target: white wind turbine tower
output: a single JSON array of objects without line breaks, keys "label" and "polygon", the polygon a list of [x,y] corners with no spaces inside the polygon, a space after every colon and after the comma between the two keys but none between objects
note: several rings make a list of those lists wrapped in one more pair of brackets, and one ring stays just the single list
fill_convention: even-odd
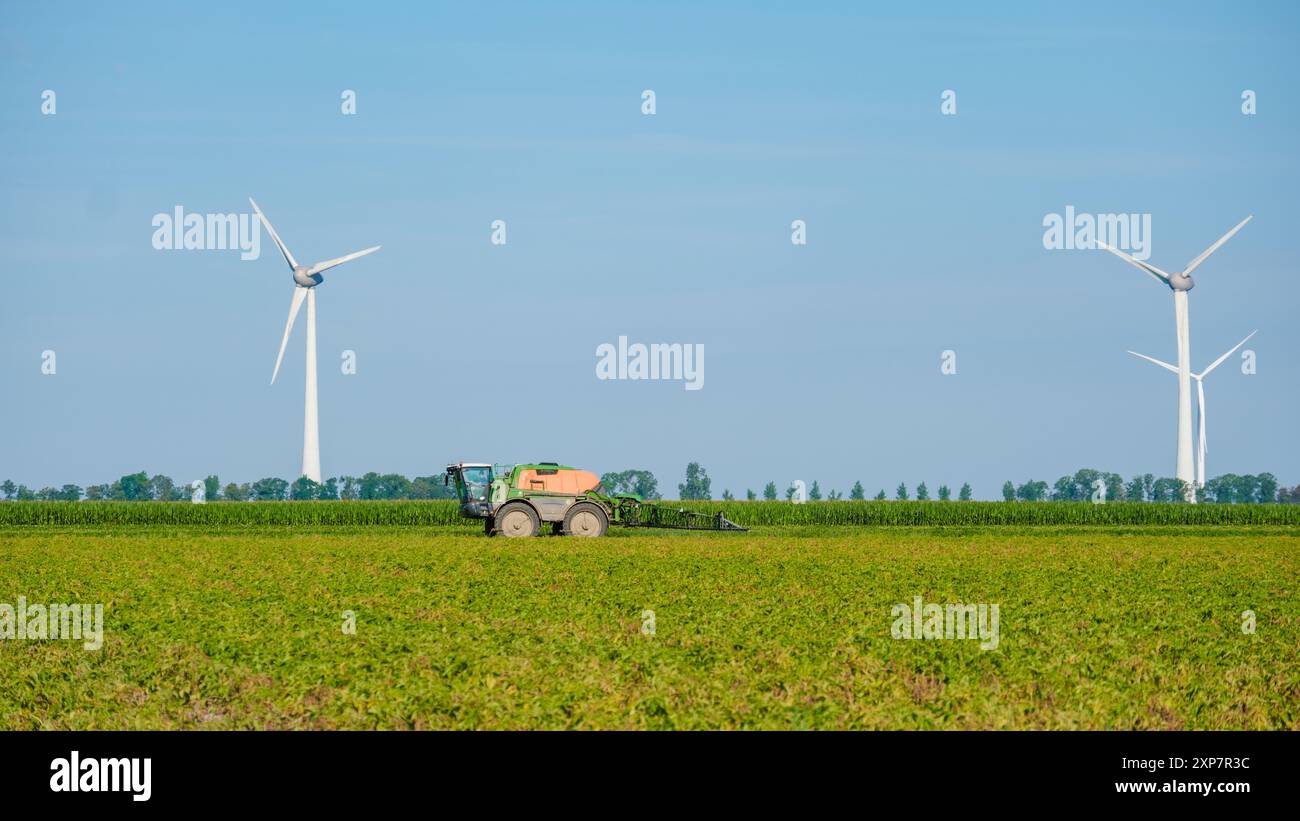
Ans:
[{"label": "white wind turbine tower", "polygon": [[1139,260],[1101,241],[1096,242],[1097,247],[1110,251],[1170,288],[1174,297],[1178,354],[1177,364],[1178,380],[1178,426],[1176,476],[1188,489],[1188,502],[1195,502],[1192,449],[1192,438],[1190,350],[1190,337],[1188,303],[1188,293],[1195,285],[1190,275],[1193,271],[1253,218],[1251,214],[1193,260],[1180,274],[1169,274],[1145,262]]},{"label": "white wind turbine tower", "polygon": [[[1203,379],[1224,361],[1238,350],[1258,332],[1253,332],[1199,373],[1193,373],[1189,376],[1196,381],[1198,394],[1198,445],[1197,449],[1196,482],[1198,487],[1204,487],[1206,482],[1206,454],[1207,450],[1205,393],[1204,394]],[[1178,374],[1179,370],[1176,366],[1133,351],[1127,352]]]},{"label": "white wind turbine tower", "polygon": [[307,266],[300,266],[251,196],[252,207],[283,255],[291,270],[295,285],[288,316],[271,383],[275,382],[295,320],[305,298],[307,305],[306,377],[302,474],[317,483],[322,481],[320,465],[316,349],[316,334],[315,289],[323,280],[321,272],[346,262],[379,250],[381,246],[375,246],[337,258]]}]

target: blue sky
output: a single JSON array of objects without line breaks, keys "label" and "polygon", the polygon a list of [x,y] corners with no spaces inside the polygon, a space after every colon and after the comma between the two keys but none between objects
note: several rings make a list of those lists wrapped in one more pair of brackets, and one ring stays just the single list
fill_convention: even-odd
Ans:
[{"label": "blue sky", "polygon": [[[227,2],[191,10],[170,4],[11,4],[0,40],[0,277],[0,474],[32,486],[99,483],[141,469],[188,481],[216,471],[224,481],[296,476],[301,458],[304,323],[300,319],[277,385],[267,385],[292,291],[288,272],[267,239],[260,260],[241,262],[236,251],[155,251],[150,220],[161,211],[246,212],[252,194],[300,260],[309,263],[382,242],[382,252],[328,273],[318,292],[322,461],[325,474],[436,474],[448,460],[557,460],[599,471],[647,467],[672,491],[691,459],[705,464],[716,492],[818,479],[824,489],[971,482],[978,498],[997,498],[1002,480],[1052,479],[1078,468],[1173,474],[1175,378],[1124,353],[1175,358],[1170,292],[1103,251],[1044,250],[1042,218],[1065,210],[1150,213],[1153,265],[1177,270],[1248,213],[1256,219],[1199,269],[1191,301],[1193,367],[1201,367],[1255,328],[1256,375],[1229,364],[1209,378],[1209,474],[1273,471],[1286,485],[1300,482],[1295,307],[1300,12],[1292,5],[1090,3],[1087,7],[817,4],[656,3],[654,9],[591,4],[305,4],[297,10]],[[705,345],[706,385],[595,379],[596,347],[618,339]],[[790,244],[791,220],[807,221],[808,245]],[[357,92],[357,115],[339,113],[343,89]],[[957,92],[957,116],[939,113],[944,89]],[[507,245],[489,243],[494,219],[507,221]],[[957,375],[939,373],[943,350],[957,352]],[[42,90],[57,92],[57,114],[41,115]],[[1241,114],[1242,90],[1256,91],[1258,114]],[[340,373],[342,350],[357,352],[357,374]],[[657,114],[641,115],[642,90],[656,91]],[[41,374],[43,350],[57,352],[57,375]]]}]

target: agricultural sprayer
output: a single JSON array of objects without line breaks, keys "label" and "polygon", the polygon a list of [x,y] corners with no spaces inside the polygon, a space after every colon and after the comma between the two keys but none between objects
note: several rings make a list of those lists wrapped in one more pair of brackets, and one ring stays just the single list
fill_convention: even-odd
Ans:
[{"label": "agricultural sprayer", "polygon": [[483,519],[485,534],[512,537],[530,537],[539,534],[543,523],[551,523],[554,534],[596,537],[604,535],[611,524],[632,527],[722,531],[746,531],[719,513],[711,515],[646,502],[636,495],[607,493],[594,473],[549,462],[508,466],[461,462],[447,466],[444,482],[448,485],[454,483],[462,517]]}]

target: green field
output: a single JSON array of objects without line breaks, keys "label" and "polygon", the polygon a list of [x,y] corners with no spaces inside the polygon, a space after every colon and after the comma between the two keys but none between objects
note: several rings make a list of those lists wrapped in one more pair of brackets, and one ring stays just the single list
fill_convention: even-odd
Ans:
[{"label": "green field", "polygon": [[[473,525],[420,527],[125,526],[41,527],[0,527],[0,602],[103,603],[104,647],[88,652],[77,641],[0,640],[0,728],[983,728],[1300,729],[1300,536],[1294,527],[1090,527],[888,528],[763,525],[741,535],[616,530],[607,538],[487,539]],[[975,640],[893,640],[891,606],[918,597],[937,603],[997,603],[1000,610],[1000,645],[984,652]],[[1256,633],[1242,634],[1245,610],[1256,613]],[[356,612],[356,634],[341,630],[347,609]],[[646,609],[654,611],[654,636],[641,632]]]}]

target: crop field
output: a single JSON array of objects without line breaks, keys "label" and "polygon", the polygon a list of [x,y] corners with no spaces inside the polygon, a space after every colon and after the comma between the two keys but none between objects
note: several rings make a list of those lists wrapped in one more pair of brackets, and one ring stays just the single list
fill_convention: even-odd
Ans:
[{"label": "crop field", "polygon": [[[1300,729],[1300,536],[1292,526],[911,527],[869,528],[796,523],[724,534],[614,530],[608,538],[487,539],[472,525],[412,526],[92,525],[0,527],[0,603],[102,603],[104,640],[97,651],[63,639],[0,641],[0,729],[261,728],[691,728],[975,728]],[[897,639],[894,606],[923,602],[998,605],[997,647],[982,649],[979,639]]]},{"label": "crop field", "polygon": [[[670,501],[657,504],[719,514],[746,525],[928,526],[1150,525],[1300,525],[1300,504],[1209,504],[1037,502],[827,501],[798,504],[776,501]],[[284,526],[441,526],[461,524],[457,506],[453,501],[352,501],[305,501],[225,502],[197,505],[186,502],[10,502],[0,505],[0,525],[213,525]]]}]

